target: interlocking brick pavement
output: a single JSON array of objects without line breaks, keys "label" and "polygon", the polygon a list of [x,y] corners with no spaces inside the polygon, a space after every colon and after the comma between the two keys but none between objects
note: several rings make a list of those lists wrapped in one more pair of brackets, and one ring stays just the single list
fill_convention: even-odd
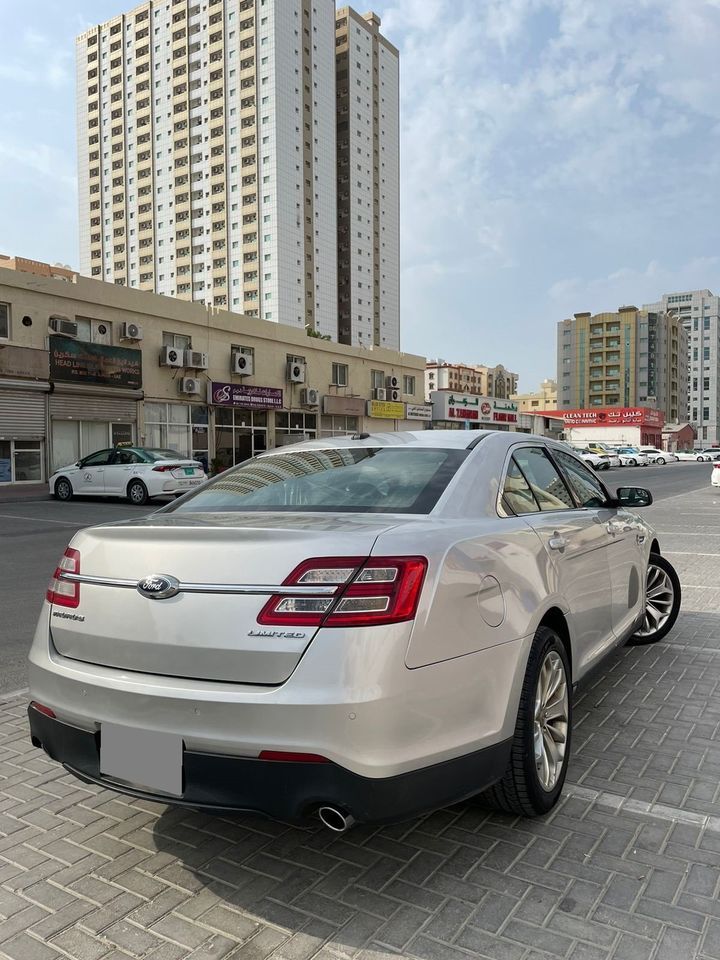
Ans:
[{"label": "interlocking brick pavement", "polygon": [[380,828],[360,827],[340,838],[315,827],[300,829],[250,816],[213,816],[122,797],[76,781],[29,744],[23,699],[0,703],[0,955],[15,960],[332,960],[378,960],[395,956],[425,960],[663,960],[720,959],[720,615],[712,610],[720,561],[714,539],[682,536],[682,510],[705,512],[700,523],[720,531],[705,491],[651,508],[657,530],[670,534],[683,579],[697,577],[677,626],[664,643],[619,650],[576,698],[574,750],[565,796],[549,817],[531,821],[497,815],[474,803],[449,808],[409,823]]}]

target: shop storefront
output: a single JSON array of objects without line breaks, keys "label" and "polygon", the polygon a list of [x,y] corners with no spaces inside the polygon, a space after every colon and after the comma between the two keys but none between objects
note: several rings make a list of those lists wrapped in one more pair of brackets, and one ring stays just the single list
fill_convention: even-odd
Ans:
[{"label": "shop storefront", "polygon": [[[214,422],[215,453],[212,465],[216,472],[242,462],[272,446],[268,436],[269,430],[275,428],[268,422],[273,411],[282,411],[284,390],[278,388],[247,386],[229,383],[211,382],[208,386],[208,401],[212,409]],[[287,432],[291,428],[288,420]]]},{"label": "shop storefront", "polygon": [[50,388],[48,380],[48,351],[0,344],[0,484],[10,483],[41,482],[46,478],[45,449],[47,414],[47,395]]},{"label": "shop storefront", "polygon": [[516,431],[518,422],[518,405],[514,401],[449,391],[433,391],[430,396],[433,411],[432,416],[433,425],[438,429],[474,429],[508,431]]},{"label": "shop storefront", "polygon": [[361,423],[366,411],[366,400],[359,397],[347,397],[335,395],[325,395],[322,399],[322,414],[320,420],[320,437],[348,436],[359,432]]},{"label": "shop storefront", "polygon": [[137,442],[137,402],[142,398],[142,370],[141,351],[80,341],[53,335],[50,339],[50,369],[51,389],[48,406],[50,426],[50,472],[88,455],[97,450],[123,443]]},{"label": "shop storefront", "polygon": [[209,409],[205,404],[177,402],[161,402],[146,400],[143,405],[143,427],[142,442],[145,447],[174,450],[183,456],[199,460],[207,471],[210,463],[209,442]]},{"label": "shop storefront", "polygon": [[618,442],[634,446],[646,445],[661,447],[664,421],[664,413],[658,409],[643,407],[634,408],[620,407],[560,410],[543,414],[562,418],[566,438],[575,441],[601,441]]}]

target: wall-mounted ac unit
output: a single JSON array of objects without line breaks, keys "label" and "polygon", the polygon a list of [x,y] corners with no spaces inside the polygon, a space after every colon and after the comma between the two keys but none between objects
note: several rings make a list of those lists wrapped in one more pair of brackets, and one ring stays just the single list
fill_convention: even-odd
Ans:
[{"label": "wall-mounted ac unit", "polygon": [[388,376],[385,381],[387,389],[392,390],[398,390],[400,386],[399,379],[397,376]]},{"label": "wall-mounted ac unit", "polygon": [[291,383],[304,383],[306,376],[306,363],[299,361],[290,361],[287,365],[287,381]]},{"label": "wall-mounted ac unit", "polygon": [[51,317],[49,323],[50,329],[54,332],[69,337],[77,337],[78,331],[78,326],[77,322],[73,320],[69,320],[57,317]]},{"label": "wall-mounted ac unit", "polygon": [[208,366],[208,355],[205,353],[189,350],[185,350],[184,363],[187,368],[207,370]]},{"label": "wall-mounted ac unit", "polygon": [[380,401],[385,401],[387,397],[387,392],[385,388],[377,388],[373,390],[373,399]]},{"label": "wall-mounted ac unit", "polygon": [[400,400],[401,394],[399,389],[386,389],[385,391],[387,400],[396,402]]},{"label": "wall-mounted ac unit", "polygon": [[319,405],[320,397],[319,390],[312,388],[306,388],[301,391],[301,404],[306,406],[315,407]]},{"label": "wall-mounted ac unit", "polygon": [[120,338],[124,340],[143,340],[143,328],[139,324],[128,322],[124,322],[121,327],[121,331]]},{"label": "wall-mounted ac unit", "polygon": [[233,351],[231,357],[231,369],[233,373],[242,376],[252,376],[254,368],[254,358],[252,354],[245,353],[241,351]]},{"label": "wall-mounted ac unit", "polygon": [[160,365],[169,367],[180,368],[184,367],[184,351],[170,346],[165,346],[161,349],[160,358]]},{"label": "wall-mounted ac unit", "polygon": [[201,391],[201,382],[199,379],[191,377],[185,377],[180,380],[180,393],[187,395],[198,395]]}]

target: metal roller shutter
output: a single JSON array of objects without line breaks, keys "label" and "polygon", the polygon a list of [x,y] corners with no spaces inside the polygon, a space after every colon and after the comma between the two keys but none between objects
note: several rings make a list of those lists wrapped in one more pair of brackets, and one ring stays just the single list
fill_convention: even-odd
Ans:
[{"label": "metal roller shutter", "polygon": [[50,400],[50,418],[67,419],[112,421],[135,422],[137,415],[137,401],[129,399],[88,396],[71,396],[51,395]]},{"label": "metal roller shutter", "polygon": [[23,440],[45,439],[46,417],[45,410],[46,406],[45,393],[34,391],[10,391],[0,390],[0,437]]}]

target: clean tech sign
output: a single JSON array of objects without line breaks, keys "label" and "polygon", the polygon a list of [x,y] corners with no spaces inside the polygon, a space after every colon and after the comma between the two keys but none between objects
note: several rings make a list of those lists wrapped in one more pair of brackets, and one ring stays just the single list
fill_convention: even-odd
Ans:
[{"label": "clean tech sign", "polygon": [[140,350],[79,341],[61,336],[51,336],[49,352],[50,358],[50,378],[54,381],[99,385],[122,388],[140,389],[142,385],[142,355]]}]

